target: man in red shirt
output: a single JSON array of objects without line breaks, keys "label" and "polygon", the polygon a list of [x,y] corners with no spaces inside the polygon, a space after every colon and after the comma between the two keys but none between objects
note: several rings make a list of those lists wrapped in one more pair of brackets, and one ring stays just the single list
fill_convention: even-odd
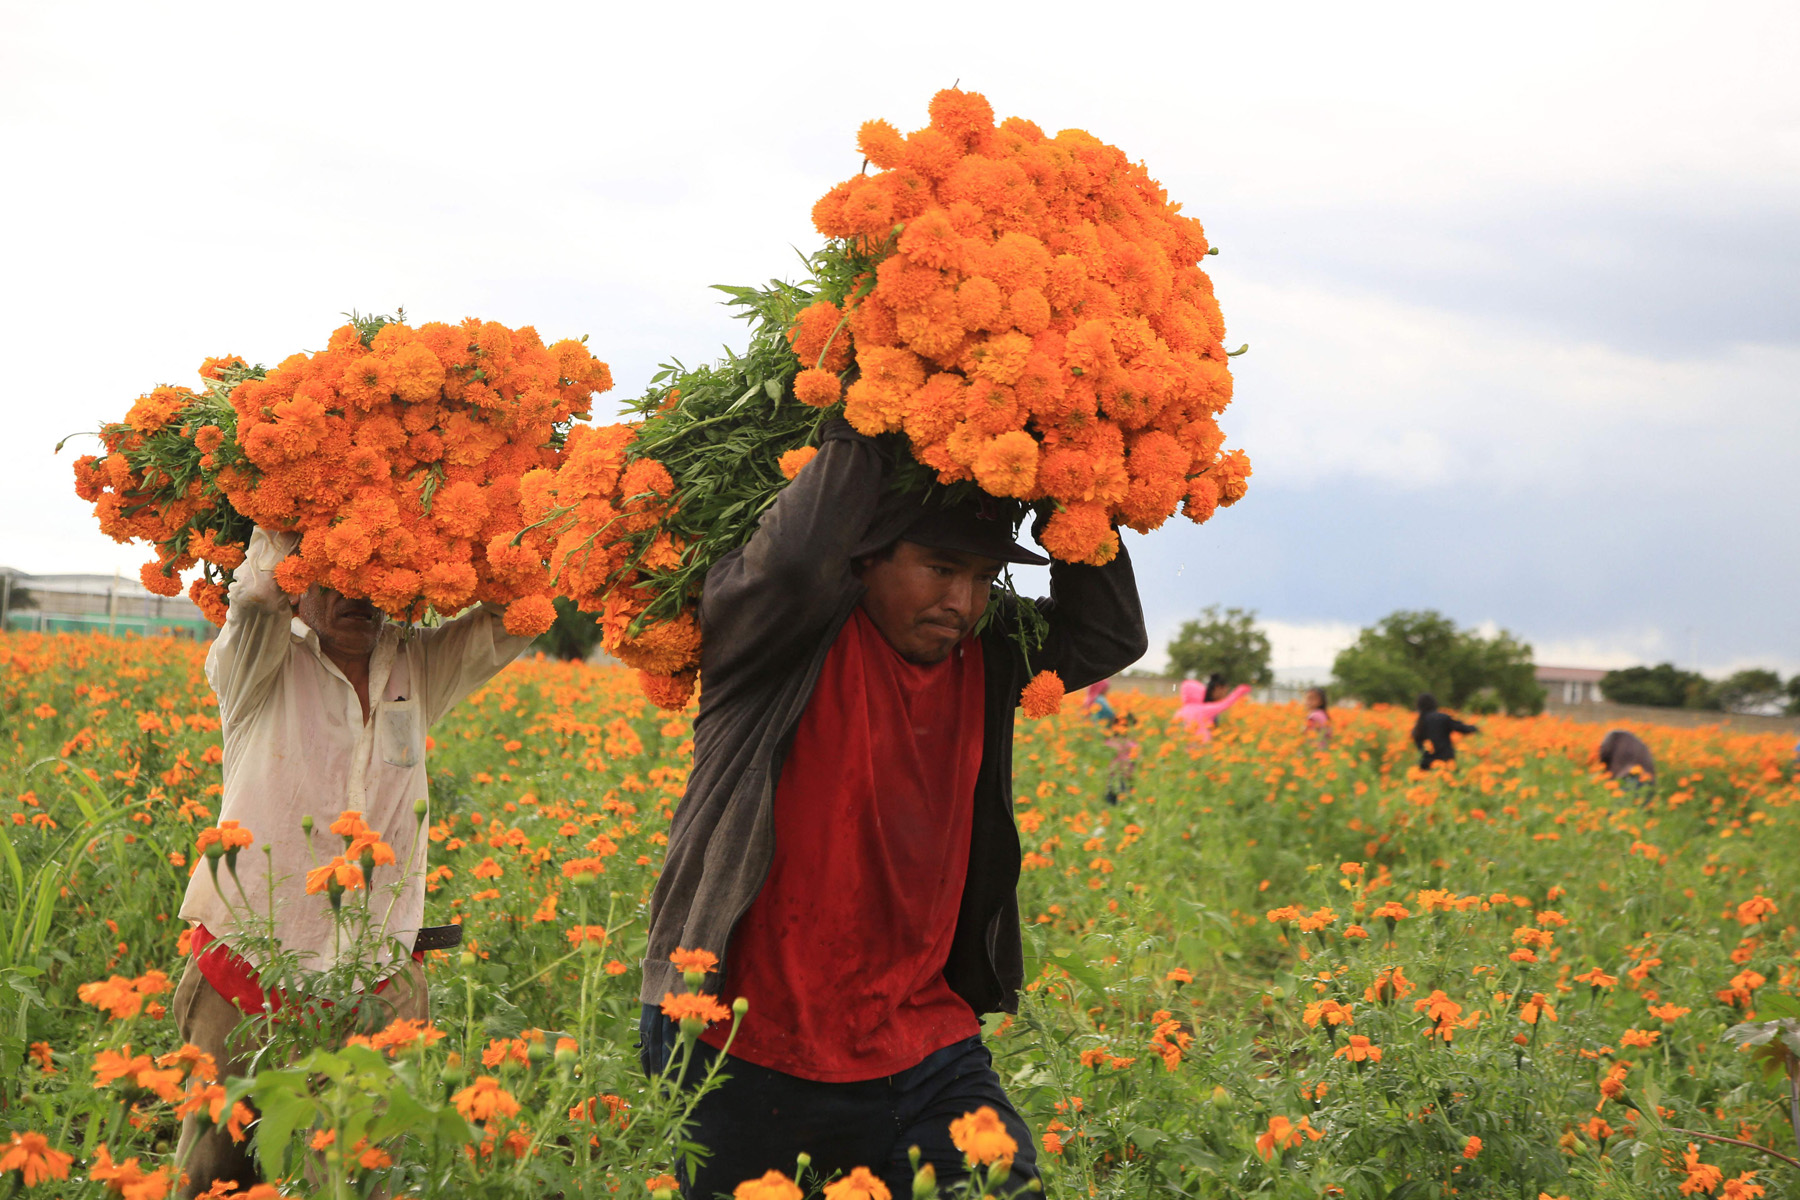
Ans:
[{"label": "man in red shirt", "polygon": [[[1072,689],[1111,675],[1143,655],[1147,643],[1134,581],[1125,551],[1103,568],[1054,563],[1043,645],[1028,657],[1005,635],[1015,614],[1004,610],[982,625],[1002,565],[1048,561],[1014,543],[1014,523],[991,501],[940,509],[888,491],[880,447],[840,421],[828,426],[820,451],[767,511],[750,542],[709,571],[700,608],[704,639],[694,772],[672,823],[668,856],[655,894],[645,978],[642,1058],[647,1072],[661,1071],[678,1036],[656,1005],[677,984],[667,958],[676,948],[709,950],[722,960],[706,988],[750,1003],[730,1048],[729,1081],[700,1100],[690,1136],[710,1152],[687,1191],[706,1198],[808,1155],[821,1177],[868,1166],[898,1195],[910,1194],[909,1147],[918,1146],[943,1183],[967,1174],[949,1135],[950,1122],[985,1105],[996,1111],[1017,1143],[1009,1190],[1037,1180],[1032,1135],[1007,1098],[980,1036],[980,1014],[1014,1008],[1023,973],[1016,895],[1021,849],[1011,813],[1012,716],[1024,683],[1035,670],[1055,669]],[[717,1025],[703,1036],[702,1057],[719,1054],[729,1028]]]}]

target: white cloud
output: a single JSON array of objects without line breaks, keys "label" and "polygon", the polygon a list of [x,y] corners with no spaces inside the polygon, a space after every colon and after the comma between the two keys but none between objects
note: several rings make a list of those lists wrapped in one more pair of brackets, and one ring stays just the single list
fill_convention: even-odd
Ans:
[{"label": "white cloud", "polygon": [[1355,641],[1360,631],[1359,627],[1344,621],[1296,622],[1270,619],[1259,622],[1271,641],[1271,665],[1279,675],[1292,675],[1313,682],[1329,679],[1335,656]]},{"label": "white cloud", "polygon": [[[0,459],[0,562],[34,571],[135,569],[144,552],[108,543],[74,495],[55,439],[113,415],[151,383],[188,380],[201,357],[230,350],[269,362],[322,341],[341,309],[405,304],[417,318],[485,316],[558,334],[588,332],[629,397],[666,355],[703,360],[738,333],[706,286],[792,272],[791,246],[811,247],[810,202],[857,166],[853,130],[869,116],[917,126],[930,93],[956,78],[1051,129],[1078,124],[1140,156],[1225,248],[1211,264],[1234,340],[1250,340],[1227,430],[1257,461],[1251,501],[1217,520],[1255,525],[1255,496],[1288,491],[1299,515],[1225,561],[1216,527],[1134,541],[1144,576],[1164,556],[1155,611],[1189,616],[1212,598],[1291,615],[1277,659],[1287,670],[1329,664],[1332,638],[1389,608],[1444,603],[1416,571],[1387,594],[1317,577],[1319,519],[1351,489],[1406,489],[1452,511],[1461,538],[1536,539],[1507,496],[1554,496],[1570,543],[1506,568],[1544,592],[1650,587],[1646,555],[1609,560],[1607,531],[1585,527],[1604,498],[1677,493],[1696,518],[1675,541],[1742,539],[1744,562],[1794,555],[1800,359],[1791,347],[1745,345],[1694,353],[1678,317],[1651,353],[1630,353],[1596,334],[1510,322],[1443,297],[1484,287],[1516,264],[1549,246],[1603,280],[1656,235],[1611,239],[1604,219],[1568,234],[1557,213],[1723,213],[1727,202],[1781,215],[1800,210],[1800,101],[1788,66],[1800,10],[1778,1],[1733,6],[1729,20],[1693,4],[1522,2],[1506,12],[1436,3],[1188,6],[1151,15],[1051,5],[1029,22],[1014,7],[920,3],[899,23],[886,10],[792,3],[779,13],[725,4],[628,8],[522,3],[500,18],[486,5],[151,6],[73,1],[0,10],[0,149],[19,184],[0,193],[0,324],[10,367]],[[1687,626],[1791,628],[1792,618],[1754,592],[1743,611],[1712,603],[1713,555],[1702,581],[1622,633],[1594,633],[1591,653],[1677,657]],[[1335,244],[1408,269],[1363,275],[1348,252],[1326,270],[1273,261],[1288,230],[1303,255]],[[1414,534],[1400,529],[1353,566],[1360,579],[1390,576]],[[1672,242],[1645,285],[1685,295],[1688,247]],[[1497,590],[1472,555],[1443,554],[1439,579]],[[1287,596],[1258,594],[1280,572],[1300,581]]]},{"label": "white cloud", "polygon": [[[1598,344],[1574,342],[1382,296],[1233,280],[1233,331],[1252,340],[1252,352],[1236,361],[1236,399],[1224,418],[1234,442],[1250,447],[1260,485],[1312,487],[1357,477],[1411,490],[1461,485],[1567,489],[1626,455],[1661,449],[1689,457],[1715,447],[1728,455],[1783,450],[1800,431],[1794,380],[1800,377],[1800,347],[1740,346],[1709,356],[1653,358]],[[1721,445],[1722,403],[1729,406],[1732,430],[1758,429],[1756,440],[1734,434]]]}]

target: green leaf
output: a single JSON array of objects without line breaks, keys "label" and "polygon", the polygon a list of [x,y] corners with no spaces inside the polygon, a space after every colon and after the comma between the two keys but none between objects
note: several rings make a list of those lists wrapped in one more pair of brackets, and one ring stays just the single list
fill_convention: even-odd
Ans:
[{"label": "green leaf", "polygon": [[1800,996],[1776,992],[1764,992],[1756,997],[1756,1008],[1759,1016],[1770,1019],[1781,1018],[1800,1018]]},{"label": "green leaf", "polygon": [[294,1131],[313,1122],[319,1113],[318,1105],[308,1097],[285,1090],[275,1091],[269,1096],[263,1096],[259,1086],[257,1102],[260,1118],[255,1131],[258,1157],[265,1166],[265,1174],[279,1176],[291,1174],[288,1155],[294,1148]]}]

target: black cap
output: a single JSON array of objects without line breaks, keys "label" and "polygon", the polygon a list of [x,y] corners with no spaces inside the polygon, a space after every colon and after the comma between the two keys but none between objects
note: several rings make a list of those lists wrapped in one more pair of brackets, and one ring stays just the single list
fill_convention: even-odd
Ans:
[{"label": "black cap", "polygon": [[980,496],[951,506],[926,509],[906,526],[898,538],[931,548],[958,551],[1015,564],[1047,565],[1050,560],[1015,543],[1015,515],[1019,506]]}]

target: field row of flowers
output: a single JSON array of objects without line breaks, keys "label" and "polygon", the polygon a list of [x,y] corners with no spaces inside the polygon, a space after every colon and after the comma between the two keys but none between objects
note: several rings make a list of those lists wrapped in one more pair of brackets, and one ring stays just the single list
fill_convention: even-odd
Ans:
[{"label": "field row of flowers", "polygon": [[[1002,1077],[1033,1127],[1050,1191],[1063,1196],[1784,1196],[1800,1185],[1781,1037],[1746,1054],[1728,1029],[1800,1015],[1800,862],[1791,857],[1799,795],[1784,739],[1711,730],[1641,729],[1663,768],[1656,794],[1623,792],[1589,765],[1599,729],[1547,718],[1487,720],[1453,772],[1417,773],[1403,713],[1339,711],[1333,744],[1320,750],[1292,707],[1240,706],[1204,747],[1169,728],[1172,699],[1114,693],[1138,743],[1133,785],[1109,806],[1113,750],[1075,702],[1018,728],[1016,793],[1030,985],[1018,1013],[986,1026]],[[255,854],[260,830],[217,831],[219,732],[198,646],[174,642],[10,635],[0,639],[0,1087],[5,1185],[61,1195],[171,1195],[179,1115],[192,1110],[244,1133],[289,1191],[450,1195],[649,1194],[672,1185],[682,1101],[640,1076],[635,1048],[645,908],[687,770],[691,717],[651,707],[628,673],[537,661],[512,666],[433,731],[429,921],[464,924],[463,951],[428,955],[433,1020],[422,1026],[293,1019],[284,1050],[244,1083],[214,1078],[177,1039],[169,1012],[187,941],[175,910],[190,870],[231,871],[222,853]],[[354,901],[393,870],[366,854],[382,836],[340,848],[327,800],[318,815],[323,887]],[[671,1005],[707,1016],[707,1001],[671,996]]]}]

